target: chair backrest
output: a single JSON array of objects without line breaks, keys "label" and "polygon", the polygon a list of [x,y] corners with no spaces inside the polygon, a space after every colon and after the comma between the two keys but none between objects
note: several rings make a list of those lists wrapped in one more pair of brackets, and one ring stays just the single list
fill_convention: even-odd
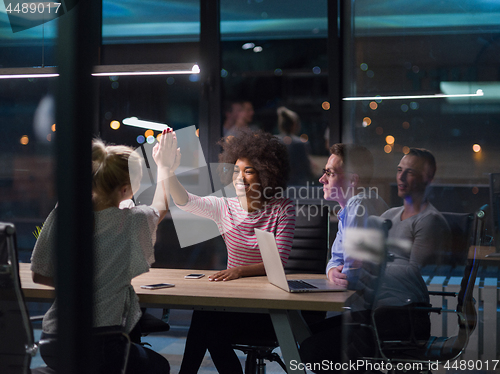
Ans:
[{"label": "chair backrest", "polygon": [[467,264],[461,284],[457,302],[457,312],[459,315],[459,324],[460,330],[464,329],[468,336],[473,332],[477,324],[477,313],[473,292],[476,280],[478,270],[479,262],[477,258],[477,253],[481,244],[481,241],[484,235],[486,214],[485,207],[479,209],[474,216],[474,223],[472,231],[472,239],[471,244],[474,250],[469,252],[474,254],[467,259]]},{"label": "chair backrest", "polygon": [[435,351],[440,353],[438,357],[441,361],[448,360],[453,360],[460,356],[467,346],[469,338],[475,329],[477,324],[477,314],[476,303],[473,297],[473,293],[476,281],[479,263],[476,256],[483,236],[485,231],[485,206],[479,209],[473,216],[473,222],[470,239],[467,243],[467,250],[471,246],[475,249],[467,252],[467,261],[459,292],[457,296],[457,307],[456,311],[457,315],[459,329],[457,335],[445,339],[438,345],[435,346],[439,348]]},{"label": "chair backrest", "polygon": [[470,213],[459,213],[443,212],[442,214],[449,226],[451,234],[451,240],[449,249],[440,254],[437,265],[452,265],[450,266],[464,265],[466,262],[471,236],[472,223],[474,219],[474,215]]},{"label": "chair backrest", "polygon": [[31,350],[34,346],[34,340],[33,333],[21,286],[19,275],[19,266],[17,256],[16,231],[13,224],[0,222],[0,337],[0,373],[23,373],[28,371],[31,360]]},{"label": "chair backrest", "polygon": [[298,204],[296,207],[296,215],[295,230],[291,253],[285,268],[286,273],[315,273],[320,274],[325,272],[326,268],[329,246],[329,207],[325,205],[305,204]]}]

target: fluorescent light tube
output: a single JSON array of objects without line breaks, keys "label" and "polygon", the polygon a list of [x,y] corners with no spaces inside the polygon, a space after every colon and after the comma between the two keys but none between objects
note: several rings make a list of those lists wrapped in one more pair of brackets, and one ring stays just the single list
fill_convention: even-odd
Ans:
[{"label": "fluorescent light tube", "polygon": [[199,66],[193,63],[180,63],[178,64],[149,64],[127,65],[105,65],[95,66],[92,75],[95,76],[128,76],[151,75],[161,75],[184,74],[199,74],[200,72]]},{"label": "fluorescent light tube", "polygon": [[9,79],[32,78],[43,78],[56,77],[60,75],[57,72],[57,67],[34,67],[32,68],[6,68],[0,69],[0,79]]},{"label": "fluorescent light tube", "polygon": [[375,100],[388,100],[411,99],[420,99],[443,98],[466,97],[476,97],[483,96],[484,92],[479,88],[475,93],[471,94],[444,94],[422,95],[411,95],[403,96],[405,95],[397,96],[383,96],[361,97],[351,97],[343,98],[344,101],[352,101]]},{"label": "fluorescent light tube", "polygon": [[171,128],[171,127],[165,124],[153,122],[142,120],[140,120],[136,117],[129,117],[131,118],[127,118],[123,119],[122,123],[125,125],[142,128],[154,130],[158,131],[162,131],[165,129]]},{"label": "fluorescent light tube", "polygon": [[[199,74],[200,70],[199,65],[192,63],[174,63],[170,64],[149,64],[127,65],[103,65],[95,66],[92,75],[95,76],[131,76],[154,75],[194,74]],[[32,67],[30,68],[8,68],[0,69],[0,79],[40,78],[58,77],[57,67]]]}]

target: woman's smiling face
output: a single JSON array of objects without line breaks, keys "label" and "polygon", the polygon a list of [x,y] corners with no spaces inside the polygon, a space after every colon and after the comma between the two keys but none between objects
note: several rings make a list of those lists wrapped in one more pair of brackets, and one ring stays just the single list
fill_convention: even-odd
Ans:
[{"label": "woman's smiling face", "polygon": [[233,177],[233,184],[235,188],[237,196],[240,197],[245,196],[250,199],[255,200],[253,199],[261,200],[262,196],[262,188],[258,171],[255,169],[248,159],[244,158],[239,158],[236,162],[234,166]]}]

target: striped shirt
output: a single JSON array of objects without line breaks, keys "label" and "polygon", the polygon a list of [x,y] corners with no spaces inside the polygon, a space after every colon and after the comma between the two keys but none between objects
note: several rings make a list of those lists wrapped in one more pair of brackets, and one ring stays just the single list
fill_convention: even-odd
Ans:
[{"label": "striped shirt", "polygon": [[291,249],[294,234],[295,222],[295,207],[293,201],[287,198],[271,198],[261,210],[250,213],[242,209],[237,198],[224,198],[211,196],[201,197],[188,193],[189,201],[184,205],[178,207],[183,210],[214,221],[226,244],[228,255],[227,268],[257,264],[262,262],[259,248],[254,230],[256,228],[271,232],[275,235],[283,266],[287,262]]}]

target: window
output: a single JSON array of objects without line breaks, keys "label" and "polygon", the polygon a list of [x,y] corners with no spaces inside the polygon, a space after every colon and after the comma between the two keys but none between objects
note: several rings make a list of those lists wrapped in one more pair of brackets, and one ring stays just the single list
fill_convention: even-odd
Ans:
[{"label": "window", "polygon": [[[301,161],[306,162],[296,170],[292,170],[292,175],[299,177],[290,181],[292,185],[302,185],[314,183],[319,177],[327,155],[325,140],[327,121],[325,107],[327,99],[327,1],[317,0],[311,2],[267,1],[250,1],[246,3],[239,3],[223,0],[221,4],[222,75],[224,94],[223,118],[228,116],[234,101],[241,103],[245,106],[253,105],[254,115],[249,114],[246,121],[253,128],[279,134],[277,108],[284,107],[295,112],[300,120],[300,126],[281,132],[281,136],[290,149],[300,149],[290,154],[302,154]],[[232,126],[227,121],[222,125],[226,130]],[[305,148],[309,156],[305,155],[301,148]],[[297,166],[297,161],[291,162],[292,166]]]},{"label": "window", "polygon": [[[376,180],[382,186],[394,182],[396,164],[409,147],[427,147],[436,156],[438,168],[433,191],[434,203],[438,209],[452,211],[472,211],[487,201],[487,174],[499,170],[498,155],[500,150],[499,135],[500,107],[495,101],[499,77],[497,68],[500,49],[499,35],[500,27],[496,18],[500,9],[497,3],[474,1],[464,4],[451,1],[426,1],[417,3],[406,1],[375,2],[356,0],[352,6],[353,24],[346,41],[351,51],[345,58],[347,82],[344,93],[345,98],[396,96],[396,100],[376,99],[344,102],[345,117],[344,130],[344,141],[356,142],[368,147],[377,159]],[[475,94],[479,88],[484,92],[484,96],[452,98],[433,98],[432,95],[461,94]],[[394,187],[384,196],[394,205],[399,205]]]}]

